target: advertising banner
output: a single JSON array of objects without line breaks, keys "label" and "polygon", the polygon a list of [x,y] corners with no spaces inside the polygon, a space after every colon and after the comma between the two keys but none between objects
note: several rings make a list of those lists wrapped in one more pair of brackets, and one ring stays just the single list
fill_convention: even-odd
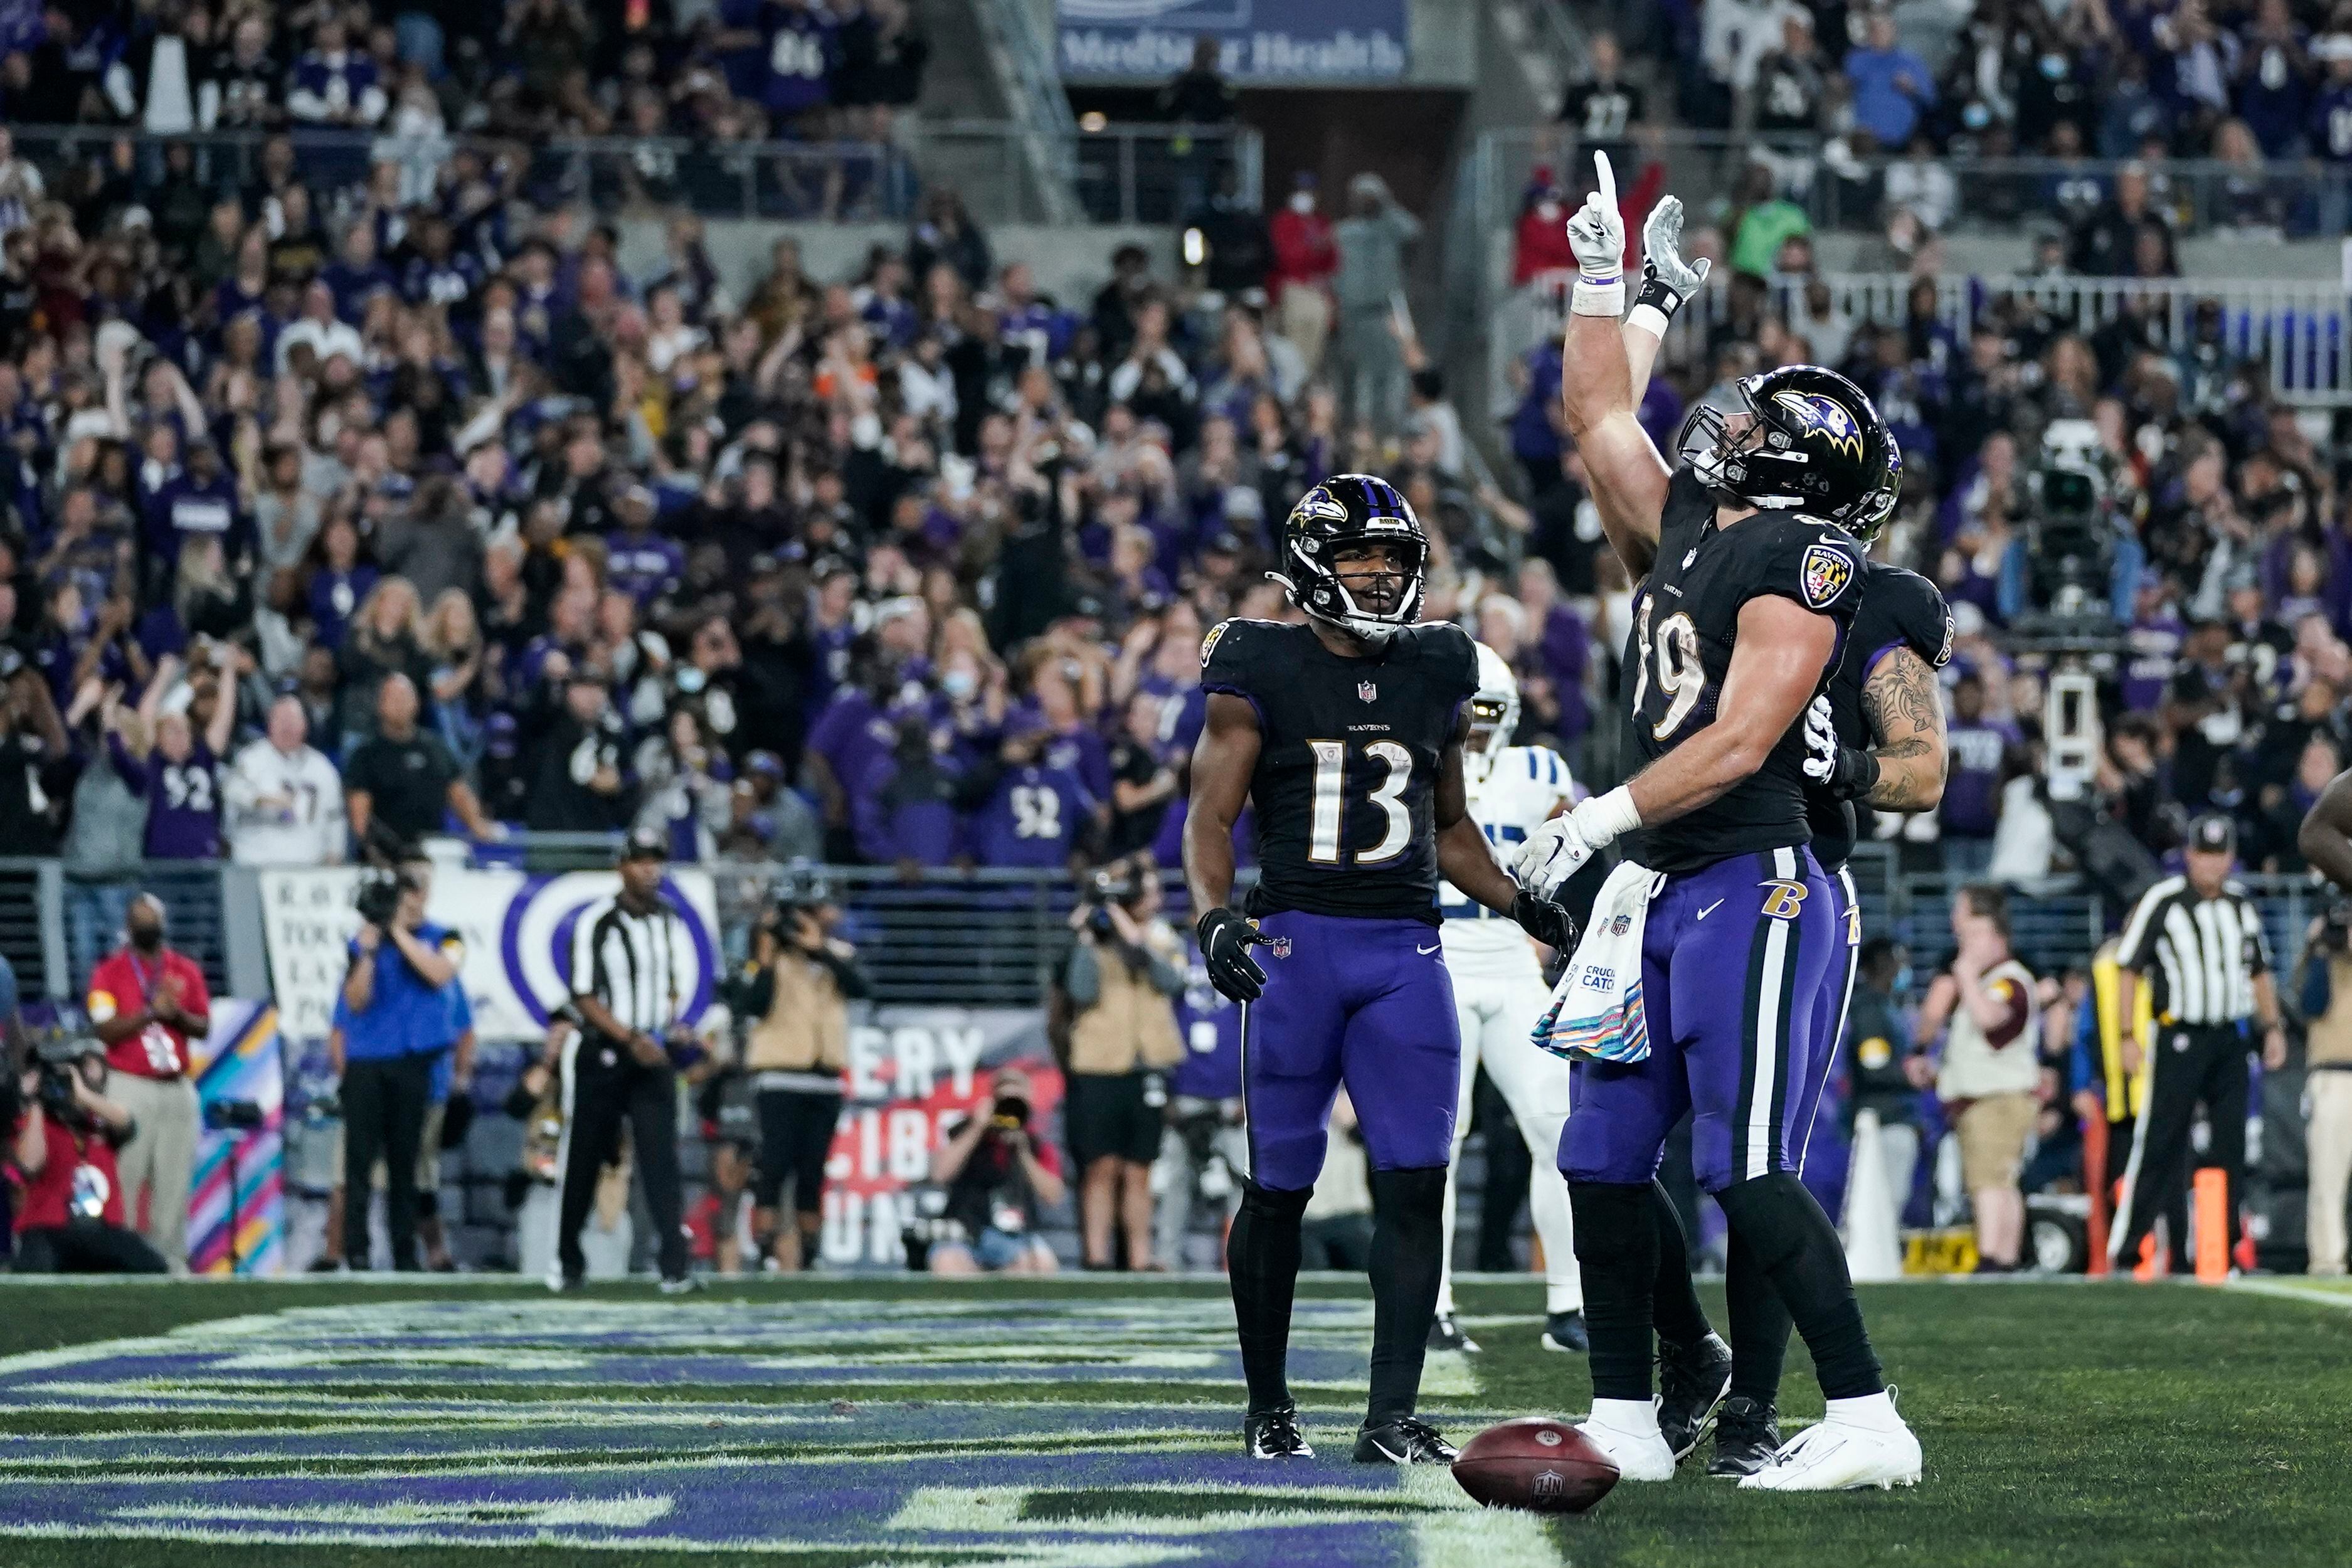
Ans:
[{"label": "advertising banner", "polygon": [[[463,942],[461,975],[473,1008],[478,1037],[485,1040],[536,1039],[542,1032],[551,1010],[567,998],[573,937],[583,912],[618,891],[617,872],[599,871],[545,876],[510,869],[441,870],[436,873],[427,907],[429,920],[456,931]],[[336,996],[347,971],[347,947],[360,925],[352,902],[361,872],[344,868],[265,871],[260,878],[264,926],[281,1031],[295,1042],[321,1039],[331,1027]],[[719,943],[712,880],[707,872],[681,868],[664,880],[663,891],[680,911],[695,941],[695,982],[683,1017],[692,1023],[712,1001],[719,972]]]},{"label": "advertising banner", "polygon": [[187,1238],[189,1268],[195,1274],[278,1274],[284,1268],[285,1218],[281,1176],[284,1079],[276,1008],[266,1002],[215,999],[208,1038],[191,1042],[192,1069],[205,1113],[191,1189]]},{"label": "advertising banner", "polygon": [[1407,68],[1407,0],[1058,0],[1056,64],[1065,80],[1165,82],[1191,66],[1196,38],[1206,36],[1219,41],[1222,74],[1234,82],[1340,83],[1397,81]]}]

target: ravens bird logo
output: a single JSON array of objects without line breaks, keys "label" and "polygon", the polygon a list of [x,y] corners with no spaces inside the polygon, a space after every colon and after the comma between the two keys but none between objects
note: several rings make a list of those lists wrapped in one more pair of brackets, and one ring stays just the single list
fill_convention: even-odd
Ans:
[{"label": "ravens bird logo", "polygon": [[1801,430],[1820,432],[1834,449],[1860,462],[1863,456],[1863,435],[1852,415],[1836,401],[1817,394],[1784,390],[1774,395],[1774,400],[1790,414]]}]

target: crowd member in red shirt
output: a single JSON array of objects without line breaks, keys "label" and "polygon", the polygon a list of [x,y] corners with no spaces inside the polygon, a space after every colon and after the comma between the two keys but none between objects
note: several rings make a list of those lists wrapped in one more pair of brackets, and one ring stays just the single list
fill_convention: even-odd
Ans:
[{"label": "crowd member in red shirt", "polygon": [[1275,260],[1266,279],[1267,296],[1280,331],[1301,353],[1310,379],[1318,372],[1331,324],[1331,280],[1339,268],[1332,222],[1318,209],[1316,175],[1301,170],[1287,206],[1270,219],[1267,231]]},{"label": "crowd member in red shirt", "polygon": [[140,1231],[175,1269],[184,1268],[188,1200],[201,1120],[198,1096],[190,1076],[190,1041],[208,1034],[210,997],[202,969],[193,959],[164,945],[164,906],[155,895],[142,892],[131,903],[125,921],[127,943],[95,966],[86,1009],[114,1074],[114,1094],[135,1121],[138,1131],[121,1151],[123,1199],[135,1217],[140,1191],[147,1192],[146,1217]]},{"label": "crowd member in red shirt", "polygon": [[[137,1131],[131,1113],[101,1093],[110,1077],[102,1046],[95,1039],[83,1039],[70,1064],[25,1071],[18,1084],[22,1107],[14,1128],[11,1177],[16,1185],[14,1270],[20,1273],[165,1273],[166,1261],[146,1240],[127,1227],[115,1151]],[[44,1080],[51,1072],[62,1079],[67,1094],[45,1093]]]}]

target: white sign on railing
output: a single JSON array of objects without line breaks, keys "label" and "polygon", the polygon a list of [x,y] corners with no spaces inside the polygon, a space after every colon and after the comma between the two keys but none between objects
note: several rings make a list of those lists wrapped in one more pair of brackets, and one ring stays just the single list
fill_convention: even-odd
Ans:
[{"label": "white sign on railing", "polygon": [[[477,1034],[485,1040],[539,1039],[551,1008],[568,999],[572,941],[583,913],[618,890],[617,873],[602,871],[541,876],[511,869],[444,870],[436,873],[427,909],[428,920],[456,931],[463,945],[460,978],[473,1009]],[[282,1034],[294,1041],[320,1040],[331,1029],[338,992],[347,973],[349,947],[360,923],[352,900],[362,872],[342,868],[265,871],[259,876],[264,929]],[[683,916],[695,942],[694,987],[681,1014],[690,1023],[710,1004],[722,967],[712,880],[706,871],[682,869],[671,872],[663,889]]]}]

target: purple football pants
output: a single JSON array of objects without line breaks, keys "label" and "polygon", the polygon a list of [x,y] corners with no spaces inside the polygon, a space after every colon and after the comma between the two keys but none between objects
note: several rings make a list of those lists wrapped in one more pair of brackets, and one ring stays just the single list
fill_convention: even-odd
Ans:
[{"label": "purple football pants", "polygon": [[1249,1177],[1263,1187],[1284,1192],[1311,1188],[1322,1169],[1335,1092],[1345,1083],[1373,1170],[1443,1168],[1451,1157],[1460,1047],[1453,993],[1436,928],[1419,921],[1341,918],[1285,910],[1261,919],[1260,931],[1276,941],[1252,949],[1267,975],[1262,997],[1244,1007],[1241,1050]]},{"label": "purple football pants", "polygon": [[1738,854],[1693,872],[1671,875],[1649,905],[1643,951],[1643,983],[1652,1054],[1639,1064],[1575,1063],[1571,1116],[1562,1137],[1559,1165],[1571,1182],[1647,1184],[1656,1172],[1666,1135],[1686,1110],[1693,1112],[1693,1160],[1699,1186],[1715,1193],[1738,1181],[1798,1168],[1817,1089],[1812,1069],[1823,979],[1833,958],[1844,959],[1832,886],[1806,847]]}]

